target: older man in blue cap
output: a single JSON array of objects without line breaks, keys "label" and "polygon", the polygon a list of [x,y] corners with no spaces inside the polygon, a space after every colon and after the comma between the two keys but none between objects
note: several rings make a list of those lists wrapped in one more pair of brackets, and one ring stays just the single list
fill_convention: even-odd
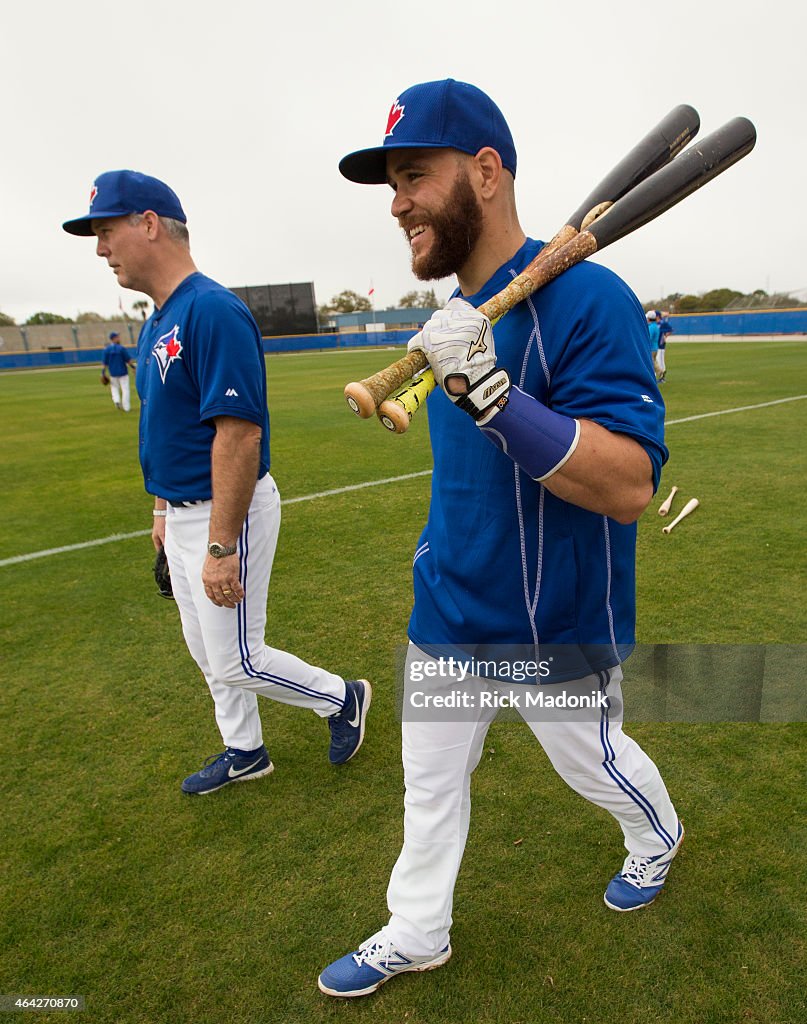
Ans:
[{"label": "older man in blue cap", "polygon": [[264,354],[260,331],[248,308],[234,293],[199,272],[191,256],[186,217],[177,195],[161,180],[129,169],[101,173],[91,188],[89,212],[62,225],[71,234],[96,237],[96,253],[112,268],[120,285],[150,295],[155,308],[139,335],[136,384],[141,401],[139,449],[146,491],[154,497],[152,539],[156,549],[165,548],[186,643],[209,686],[224,747],[181,783],[183,793],[205,796],[231,784],[266,777],[274,768],[263,740],[257,695],[306,709],[329,722],[329,761],[336,766],[350,761],[362,744],[372,688],[366,680],[349,680],[265,644],[268,588],[280,523],[280,496],[269,470],[269,422]]}]

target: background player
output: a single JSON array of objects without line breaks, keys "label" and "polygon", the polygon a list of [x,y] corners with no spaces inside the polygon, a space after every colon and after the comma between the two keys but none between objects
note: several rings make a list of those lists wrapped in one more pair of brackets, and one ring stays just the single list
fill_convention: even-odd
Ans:
[{"label": "background player", "polygon": [[656,359],[657,377],[659,383],[666,383],[666,356],[667,338],[669,334],[673,333],[673,329],[669,317],[669,312],[656,310],[659,329],[659,346]]},{"label": "background player", "polygon": [[[345,156],[339,170],[352,181],[392,185],[392,213],[409,242],[413,271],[421,281],[457,274],[460,295],[434,316],[410,345],[424,351],[440,385],[427,402],[434,467],[429,518],[416,550],[408,667],[447,651],[502,645],[535,651],[553,644],[564,670],[578,669],[563,686],[597,691],[613,709],[620,698],[621,662],[635,639],[635,521],[650,500],[667,453],[663,443],[663,404],[654,380],[643,310],[627,286],[602,266],[582,262],[509,312],[494,328],[475,308],[497,292],[529,263],[543,244],[524,236],[513,197],[517,155],[508,126],[492,100],[473,86],[448,80],[414,86],[399,96],[389,113],[383,145]],[[417,721],[405,711],[402,743],[405,783],[404,844],[388,885],[389,922],[354,951],[328,966],[319,977],[319,989],[334,996],[364,996],[398,973],[436,968],[449,959],[453,893],[470,822],[470,777],[481,756],[492,713],[482,711],[437,721]],[[684,834],[658,770],[607,707],[601,714],[529,723],[557,771],[573,789],[614,816],[623,832],[628,857],[606,888],[605,902],[612,909],[628,912],[653,902]],[[447,685],[425,673],[419,689]],[[551,682],[561,683],[564,674],[556,667]]]},{"label": "background player", "polygon": [[198,272],[191,257],[185,213],[175,193],[160,180],[130,170],[101,173],[92,187],[89,213],[63,224],[70,234],[97,237],[96,253],[111,265],[120,285],[150,295],[155,309],[140,331],[136,383],[141,400],[140,457],[147,492],[155,496],[153,539],[156,549],[164,544],[185,639],[210,688],[225,749],[182,783],[183,791],[193,794],[209,793],[232,782],[259,778],[274,770],[263,741],[256,694],[309,709],[328,720],[331,736],[329,758],[334,765],[348,761],[361,746],[372,689],[365,680],[350,681],[265,644],[267,592],[280,524],[280,499],[269,469],[269,428],[263,348],[260,332],[249,310],[232,292]]},{"label": "background player", "polygon": [[103,372],[109,379],[111,396],[115,407],[125,412],[130,411],[130,387],[128,373],[128,368],[135,365],[127,350],[120,342],[120,334],[113,330],[109,335],[109,344],[105,347],[102,358],[103,366]]},{"label": "background player", "polygon": [[646,313],[646,317],[652,362],[657,378],[659,373],[658,366],[658,358],[660,330],[656,310],[651,310]]}]

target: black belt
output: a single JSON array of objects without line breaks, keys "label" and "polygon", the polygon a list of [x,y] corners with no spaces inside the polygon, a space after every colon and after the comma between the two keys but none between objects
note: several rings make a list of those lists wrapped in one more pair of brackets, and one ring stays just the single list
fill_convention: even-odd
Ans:
[{"label": "black belt", "polygon": [[[168,504],[175,508],[192,507],[204,504],[211,499],[199,499],[201,500],[185,501],[173,501],[169,500]],[[264,471],[258,478],[259,481],[266,476],[267,471]]]}]

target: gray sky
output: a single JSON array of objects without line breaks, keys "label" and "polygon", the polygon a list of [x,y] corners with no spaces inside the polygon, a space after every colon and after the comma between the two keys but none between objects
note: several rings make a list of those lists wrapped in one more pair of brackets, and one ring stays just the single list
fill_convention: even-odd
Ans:
[{"label": "gray sky", "polygon": [[[608,169],[673,106],[684,101],[699,109],[704,135],[739,113],[753,120],[760,136],[754,153],[679,206],[595,257],[625,278],[643,301],[674,290],[698,292],[721,286],[807,293],[807,266],[804,258],[807,66],[804,56],[807,20],[804,3],[697,0],[568,0],[564,3],[415,0],[397,4],[366,0],[259,3],[255,0],[142,0],[136,5],[84,0],[67,3],[2,0],[3,212],[0,260],[0,310],[21,320],[41,308],[71,316],[84,309],[111,315],[140,296],[120,290],[105,262],[94,256],[93,241],[66,236],[60,222],[86,212],[91,181],[101,171],[128,166],[163,178],[179,193],[189,219],[194,258],[202,271],[230,286],[314,280],[319,304],[346,287],[365,295],[373,281],[377,308],[395,304],[403,293],[421,285],[411,275],[406,245],[389,212],[392,193],[386,186],[360,186],[343,180],[336,169],[339,158],[354,149],[381,143],[389,107],[398,94],[415,82],[450,77],[474,83],[489,92],[508,118],[518,149],[517,193],[522,225],[531,236],[548,239]],[[444,281],[435,290],[445,299],[451,287]]]}]

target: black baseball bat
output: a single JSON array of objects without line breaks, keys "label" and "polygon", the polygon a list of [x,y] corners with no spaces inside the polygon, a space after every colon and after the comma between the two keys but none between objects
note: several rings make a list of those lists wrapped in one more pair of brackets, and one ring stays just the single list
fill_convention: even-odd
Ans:
[{"label": "black baseball bat", "polygon": [[719,175],[754,149],[757,131],[751,121],[744,117],[736,117],[695,144],[688,150],[641,182],[629,193],[611,207],[586,229],[596,239],[598,251],[655,218]]},{"label": "black baseball bat", "polygon": [[586,216],[596,206],[605,202],[614,203],[631,191],[642,181],[675,158],[696,135],[700,126],[700,119],[697,111],[689,105],[681,104],[669,112],[608,174],[580,205],[565,223],[579,232]]}]

